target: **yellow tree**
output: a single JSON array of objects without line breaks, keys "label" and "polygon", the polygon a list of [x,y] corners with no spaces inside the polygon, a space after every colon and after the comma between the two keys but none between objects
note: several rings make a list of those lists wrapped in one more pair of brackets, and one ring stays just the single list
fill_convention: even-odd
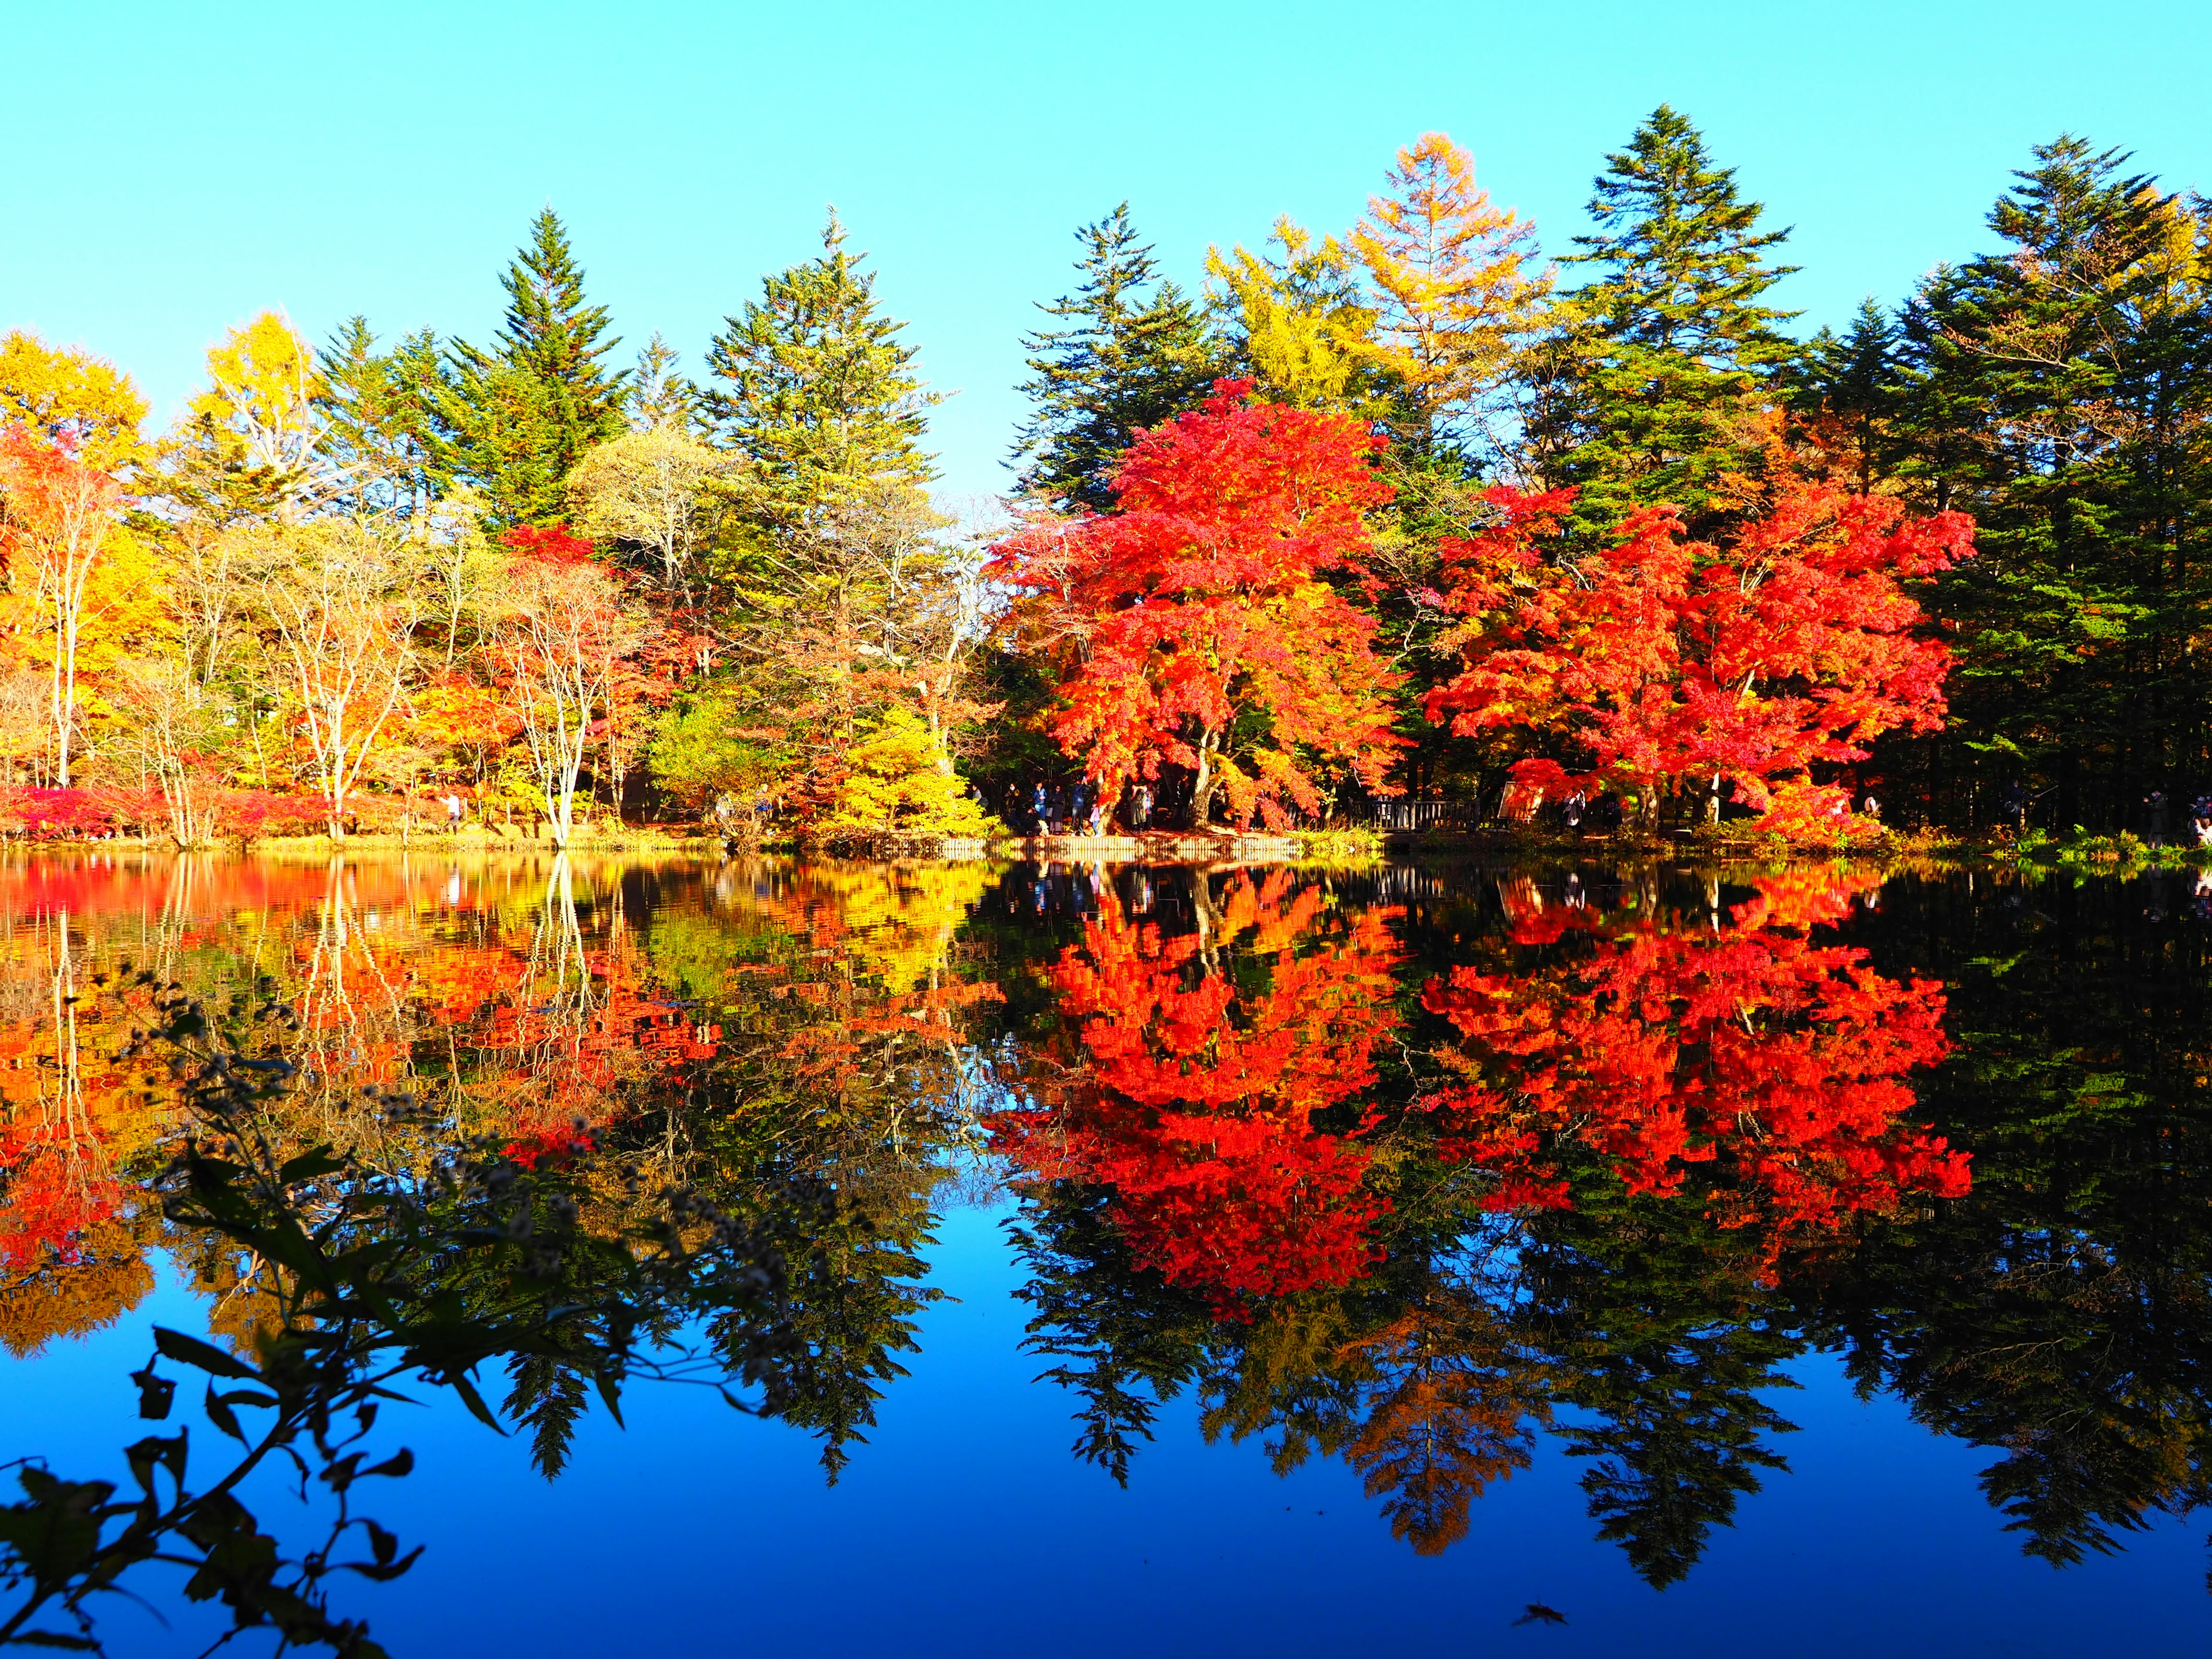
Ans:
[{"label": "yellow tree", "polygon": [[87,629],[101,608],[93,587],[93,575],[117,537],[123,492],[112,475],[75,456],[71,441],[46,441],[20,424],[0,437],[0,550],[5,552],[11,586],[17,595],[27,594],[52,643],[48,704],[55,783],[63,789],[71,787],[72,748],[79,717],[79,653]]},{"label": "yellow tree", "polygon": [[1233,314],[1242,334],[1243,355],[1257,389],[1270,400],[1299,408],[1379,419],[1389,414],[1389,374],[1374,338],[1379,314],[1360,290],[1358,264],[1336,238],[1324,236],[1316,245],[1313,234],[1285,216],[1278,220],[1269,240],[1277,252],[1255,254],[1240,245],[1227,255],[1215,246],[1207,254],[1208,294],[1216,308]]},{"label": "yellow tree", "polygon": [[664,424],[624,434],[588,450],[568,478],[566,488],[579,530],[592,539],[637,548],[658,562],[663,587],[671,596],[687,590],[696,552],[714,526],[714,486],[738,472],[740,463],[673,426]]},{"label": "yellow tree", "polygon": [[82,346],[50,347],[35,334],[15,329],[0,336],[0,428],[21,423],[52,442],[70,441],[80,460],[112,473],[141,459],[143,450],[140,429],[149,405],[127,374]]},{"label": "yellow tree", "polygon": [[1383,195],[1370,198],[1368,213],[1346,240],[1376,289],[1380,313],[1378,339],[1383,360],[1415,400],[1430,447],[1451,435],[1455,425],[1476,413],[1482,398],[1504,378],[1519,340],[1536,325],[1552,277],[1527,269],[1536,255],[1534,225],[1494,204],[1476,184],[1473,156],[1442,133],[1431,132],[1399,154]]},{"label": "yellow tree", "polygon": [[172,443],[172,475],[177,496],[196,512],[221,524],[258,517],[294,524],[331,499],[336,482],[316,453],[321,426],[315,400],[324,389],[312,349],[280,313],[267,311],[230,331],[207,352],[208,385],[191,399]]}]

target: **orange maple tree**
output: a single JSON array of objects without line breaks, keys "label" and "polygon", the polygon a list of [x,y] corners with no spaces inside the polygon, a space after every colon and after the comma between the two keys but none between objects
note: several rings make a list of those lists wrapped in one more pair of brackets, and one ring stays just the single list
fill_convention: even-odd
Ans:
[{"label": "orange maple tree", "polygon": [[1116,510],[1103,516],[1035,524],[1000,545],[992,569],[1028,596],[1023,623],[1060,647],[1060,706],[1049,729],[1110,803],[1133,779],[1158,779],[1164,763],[1191,770],[1193,823],[1207,824],[1218,794],[1240,825],[1259,815],[1275,828],[1321,806],[1323,774],[1346,768],[1378,792],[1395,745],[1387,695],[1399,678],[1372,650],[1375,624],[1325,577],[1356,572],[1371,545],[1361,514],[1393,494],[1371,468],[1379,440],[1355,420],[1249,399],[1243,381],[1221,381],[1204,407],[1144,433],[1115,476]]},{"label": "orange maple tree", "polygon": [[1458,674],[1427,695],[1427,716],[1464,735],[1516,729],[1579,760],[1571,769],[1556,757],[1522,759],[1514,771],[1523,791],[1649,790],[1692,778],[1734,783],[1737,796],[1784,830],[1845,809],[1844,792],[1815,780],[1813,768],[1864,761],[1871,739],[1893,728],[1941,729],[1948,649],[1925,635],[1926,617],[1900,583],[1947,568],[1972,554],[1972,520],[1959,513],[1911,518],[1897,501],[1796,478],[1723,544],[1690,541],[1674,509],[1660,506],[1632,514],[1609,550],[1578,551],[1564,525],[1573,491],[1529,494],[1503,487],[1486,492],[1495,523],[1441,550],[1454,580],[1446,603],[1464,619],[1451,638],[1462,659]]}]

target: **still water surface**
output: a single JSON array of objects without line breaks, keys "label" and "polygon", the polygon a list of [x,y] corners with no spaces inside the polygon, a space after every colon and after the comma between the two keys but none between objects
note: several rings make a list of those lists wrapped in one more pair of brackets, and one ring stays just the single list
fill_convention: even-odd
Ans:
[{"label": "still water surface", "polygon": [[[242,1531],[184,1524],[158,1553],[233,1575],[146,1560],[84,1605],[114,1654],[197,1653],[230,1625],[225,1586],[295,1583],[234,1553],[256,1537],[295,1565],[351,1518],[331,1560],[414,1562],[389,1582],[334,1572],[313,1588],[391,1653],[1341,1654],[1413,1643],[1443,1652],[2191,1654],[2212,1642],[2202,1514],[2212,1416],[2212,907],[2190,876],[2091,882],[1611,868],[1292,872],[411,860],[321,864],[71,859],[0,867],[0,1455],[138,1494],[125,1446],[188,1430],[187,1493],[217,1485],[282,1408],[210,1370],[319,1355],[277,1392],[352,1410],[373,1370],[415,1403],[386,1401],[357,1449],[414,1465],[334,1497],[327,1452],[300,1438],[307,1501],[274,1454],[237,1485]],[[216,1054],[283,1062],[224,1104],[206,1081]],[[148,1364],[157,1326],[212,1340],[207,1354]],[[166,1417],[142,1420],[139,1370],[178,1382]],[[235,1389],[242,1441],[219,1433],[202,1396]],[[453,1379],[473,1379],[503,1437],[472,1416]],[[210,1033],[179,1021],[183,996],[215,1011]],[[77,1630],[58,1595],[38,1627]]]}]

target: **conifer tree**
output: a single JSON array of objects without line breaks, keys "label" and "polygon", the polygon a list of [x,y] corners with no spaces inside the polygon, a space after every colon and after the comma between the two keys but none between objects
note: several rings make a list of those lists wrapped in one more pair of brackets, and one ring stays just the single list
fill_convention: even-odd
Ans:
[{"label": "conifer tree", "polygon": [[1379,314],[1361,287],[1354,258],[1334,235],[1317,238],[1285,216],[1275,222],[1267,252],[1210,247],[1206,260],[1208,307],[1226,326],[1228,354],[1239,377],[1249,379],[1260,396],[1286,406],[1389,422],[1405,414],[1396,380],[1372,343]]},{"label": "conifer tree", "polygon": [[2154,788],[2177,793],[2205,775],[2212,712],[2196,650],[2212,617],[2212,564],[2202,556],[2212,516],[2212,229],[2204,214],[2127,169],[2128,156],[2069,135],[2041,147],[1988,220],[2006,246],[1929,278],[1910,318],[1909,461],[1901,470],[1977,517],[1981,558],[1942,584],[1937,606],[1955,623],[1961,664],[1951,692],[1965,753],[1950,745],[1932,787],[1958,802],[1978,788],[1985,823],[2001,791],[2018,785],[2051,799],[2061,820],[2108,829],[2142,827],[2131,809]]},{"label": "conifer tree", "polygon": [[698,389],[680,372],[680,355],[656,331],[640,352],[628,393],[628,415],[632,428],[639,431],[665,430],[689,434],[692,428],[699,398]]},{"label": "conifer tree", "polygon": [[1019,489],[1060,497],[1096,513],[1113,505],[1110,477],[1121,457],[1141,432],[1197,404],[1228,364],[1200,310],[1174,282],[1159,278],[1151,246],[1139,242],[1125,201],[1106,217],[1078,229],[1079,283],[1075,291],[1039,309],[1064,324],[1024,337],[1031,377],[1018,388],[1032,403],[1013,450]]},{"label": "conifer tree", "polygon": [[1371,198],[1367,216],[1346,239],[1378,295],[1376,355],[1405,389],[1413,408],[1407,446],[1420,456],[1474,448],[1482,402],[1504,376],[1550,288],[1549,274],[1529,275],[1524,268],[1535,255],[1534,225],[1498,206],[1476,183],[1473,155],[1442,133],[1431,132],[1398,154],[1383,195]]},{"label": "conifer tree", "polygon": [[441,358],[434,331],[426,329],[402,337],[390,350],[380,351],[366,319],[356,314],[331,336],[320,356],[319,447],[341,483],[335,504],[340,511],[412,519],[428,509],[434,495],[430,398],[441,381]]},{"label": "conifer tree", "polygon": [[904,325],[880,313],[866,256],[845,250],[846,232],[833,210],[823,232],[822,255],[764,279],[762,299],[748,302],[710,345],[707,361],[714,382],[701,394],[700,404],[723,439],[753,464],[755,516],[769,529],[798,527],[881,486],[920,487],[935,477],[933,464],[922,449],[928,409],[939,400],[915,373],[915,349],[897,338]]},{"label": "conifer tree", "polygon": [[1583,486],[1584,515],[1609,519],[1632,505],[1669,501],[1694,515],[1705,510],[1722,471],[1745,465],[1751,454],[1741,428],[1747,406],[1796,356],[1798,349],[1778,327],[1794,315],[1761,302],[1768,288],[1796,268],[1767,263],[1788,232],[1759,230],[1760,205],[1740,198],[1732,170],[1713,164],[1699,132],[1680,114],[1663,104],[1639,126],[1626,149],[1609,157],[1589,207],[1596,234],[1576,239],[1583,252],[1571,258],[1601,273],[1574,298],[1589,325],[1589,356],[1578,375],[1582,441],[1561,469],[1566,479]]},{"label": "conifer tree", "polygon": [[1827,424],[1821,436],[1841,451],[1853,489],[1866,494],[1891,471],[1899,449],[1895,427],[1902,410],[1906,377],[1899,355],[1901,334],[1898,323],[1870,296],[1863,301],[1847,332],[1840,335],[1824,326],[1808,344],[1801,372],[1797,403],[1803,415]]},{"label": "conifer tree", "polygon": [[501,280],[509,301],[503,327],[488,350],[456,340],[447,353],[448,372],[431,397],[437,429],[435,452],[442,482],[468,480],[485,492],[495,518],[508,524],[547,524],[558,520],[563,510],[561,481],[590,446],[623,431],[627,371],[610,373],[601,361],[620,341],[606,336],[610,314],[586,299],[583,276],[558,216],[548,206],[534,219],[530,237]]}]

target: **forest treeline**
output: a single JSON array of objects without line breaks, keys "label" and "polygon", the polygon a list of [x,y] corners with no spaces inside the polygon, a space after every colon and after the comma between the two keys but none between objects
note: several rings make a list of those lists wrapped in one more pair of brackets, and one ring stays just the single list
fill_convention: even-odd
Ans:
[{"label": "forest treeline", "polygon": [[350,321],[318,346],[274,312],[236,327],[209,351],[204,384],[164,434],[126,373],[87,348],[1,336],[0,811],[33,835],[156,830],[185,844],[288,825],[344,831],[463,807],[536,819],[564,845],[596,816],[823,839],[1069,826],[1355,823],[1396,796],[1658,825],[1734,817],[1796,837],[1851,837],[1884,818],[1967,829],[2026,820],[2160,834],[2212,782],[2212,696],[2193,656],[2211,602],[2203,550],[2212,512],[2212,206],[2072,136],[2039,148],[1990,211],[1985,250],[1936,268],[1905,301],[1808,334],[1772,300],[1787,241],[1680,113],[1662,106],[1597,175],[1588,234],[1553,249],[1477,184],[1471,156],[1438,133],[1401,151],[1357,224],[1332,235],[1281,220],[1263,247],[1214,247],[1194,287],[1165,276],[1123,206],[1080,230],[1075,283],[1028,337],[1015,494],[995,512],[954,518],[933,497],[927,419],[937,397],[833,214],[818,254],[769,277],[708,344],[698,374],[656,333],[629,359],[550,207],[504,276],[505,323],[485,343]]}]

